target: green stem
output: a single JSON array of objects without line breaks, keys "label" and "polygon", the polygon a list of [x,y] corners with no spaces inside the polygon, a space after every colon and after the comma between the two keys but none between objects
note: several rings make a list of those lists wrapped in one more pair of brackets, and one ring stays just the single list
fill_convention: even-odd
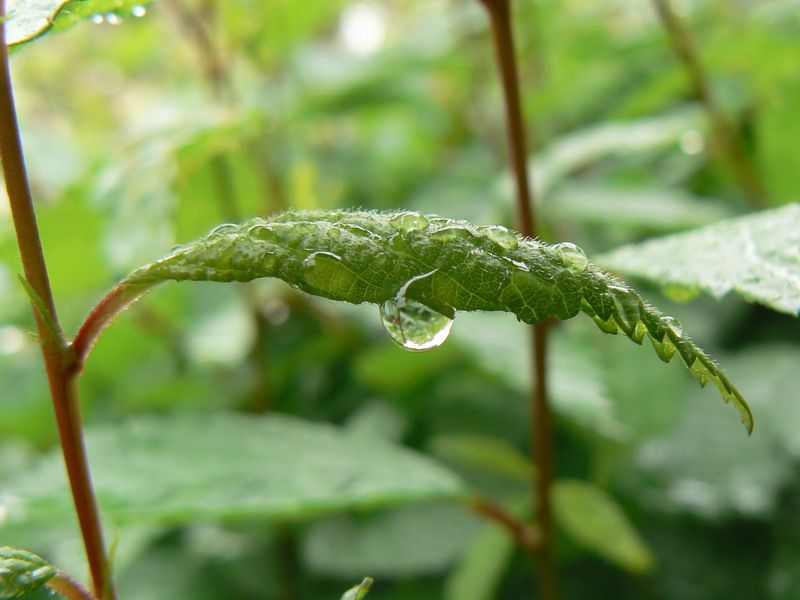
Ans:
[{"label": "green stem", "polygon": [[[531,393],[531,446],[530,450],[535,467],[533,474],[533,486],[535,502],[535,517],[540,533],[539,542],[534,555],[541,593],[544,600],[553,600],[559,597],[559,585],[554,553],[554,526],[551,505],[551,492],[553,472],[553,435],[552,417],[547,387],[547,336],[548,322],[531,326],[532,367],[534,384]],[[505,108],[509,156],[516,187],[517,227],[520,232],[531,237],[536,237],[537,227],[527,168],[527,153],[513,36],[510,0],[480,0],[487,10],[493,37],[497,66],[501,79]]]},{"label": "green stem", "polygon": [[[4,25],[0,29],[0,148],[4,175],[23,268],[26,280],[48,314],[43,316],[35,306],[34,311],[48,380],[66,468],[89,565],[96,597],[112,599],[116,596],[107,577],[108,565],[102,534],[99,512],[92,487],[87,457],[83,441],[77,385],[80,364],[61,332],[48,276],[25,167],[11,83]],[[5,2],[0,0],[0,17],[4,20]],[[109,594],[104,596],[103,591],[109,589]]]},{"label": "green stem", "polygon": [[685,70],[692,93],[702,105],[710,126],[712,151],[716,153],[726,164],[748,201],[757,208],[765,208],[767,204],[764,186],[757,168],[747,153],[743,140],[736,127],[727,117],[718,102],[712,88],[711,82],[700,61],[697,46],[689,31],[685,28],[667,0],[653,0],[654,6],[668,37],[670,44]]}]

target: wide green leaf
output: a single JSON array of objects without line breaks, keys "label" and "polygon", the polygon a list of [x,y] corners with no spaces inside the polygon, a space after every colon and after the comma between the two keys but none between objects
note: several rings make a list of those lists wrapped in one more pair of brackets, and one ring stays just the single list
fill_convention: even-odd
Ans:
[{"label": "wide green leaf", "polygon": [[[364,509],[427,500],[458,497],[466,493],[459,479],[444,468],[409,450],[362,436],[351,436],[333,427],[280,416],[258,417],[220,413],[138,417],[118,426],[105,426],[89,431],[87,441],[97,495],[105,518],[113,523],[184,522],[199,518],[286,520],[311,517],[347,509]],[[60,456],[54,454],[2,486],[9,523],[28,519],[43,522],[70,518],[71,508]]]},{"label": "wide green leaf", "polygon": [[604,266],[672,288],[679,287],[689,293],[701,291],[720,298],[733,290],[750,301],[758,302],[776,310],[797,316],[800,308],[800,205],[796,203],[725,221],[693,231],[655,239],[622,247],[613,252],[598,257],[598,262]]},{"label": "wide green leaf", "polygon": [[602,489],[592,484],[576,480],[557,481],[554,487],[554,505],[558,523],[575,541],[621,567],[635,573],[644,573],[652,568],[654,559],[647,546],[626,516],[622,508]]},{"label": "wide green leaf", "polygon": [[312,524],[306,532],[303,545],[304,563],[319,574],[353,577],[366,573],[378,577],[408,577],[441,573],[454,563],[480,526],[479,520],[456,505],[424,503],[361,515],[345,514],[334,515]]},{"label": "wide green leaf", "polygon": [[[752,431],[752,416],[744,399],[710,357],[691,341],[674,319],[665,316],[642,300],[638,293],[590,263],[583,252],[571,243],[549,245],[519,235],[499,226],[483,226],[415,212],[304,211],[283,213],[267,220],[256,218],[239,225],[220,225],[207,236],[175,250],[169,256],[134,271],[104,303],[110,306],[123,306],[162,281],[249,281],[262,277],[277,277],[310,294],[357,304],[367,302],[378,304],[389,334],[409,349],[429,349],[444,340],[456,311],[508,311],[525,323],[538,323],[550,318],[569,319],[581,311],[592,317],[599,328],[608,333],[622,332],[639,345],[648,336],[660,358],[668,363],[677,352],[702,386],[712,380],[725,401],[735,404],[748,431]],[[89,345],[100,324],[91,322],[75,339],[81,348]]]},{"label": "wide green leaf", "polygon": [[7,22],[6,42],[9,47],[29,42],[54,29],[61,30],[83,19],[93,17],[101,22],[110,16],[110,21],[115,23],[127,16],[142,16],[144,6],[153,0],[8,0],[7,11],[10,17]]}]

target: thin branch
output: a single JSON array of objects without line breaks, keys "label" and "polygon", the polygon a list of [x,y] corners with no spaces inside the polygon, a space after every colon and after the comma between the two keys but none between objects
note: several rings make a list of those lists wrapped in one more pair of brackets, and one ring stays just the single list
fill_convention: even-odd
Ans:
[{"label": "thin branch", "polygon": [[[554,527],[551,505],[551,492],[553,472],[553,449],[552,418],[547,388],[547,336],[548,322],[531,326],[531,336],[533,388],[531,392],[530,450],[535,466],[532,482],[535,500],[535,518],[541,537],[534,554],[540,589],[544,600],[553,600],[559,597],[559,583],[554,554]],[[491,27],[497,66],[501,78],[505,108],[509,155],[517,192],[517,227],[524,235],[535,237],[538,230],[527,168],[527,154],[525,128],[522,113],[513,36],[510,0],[480,0],[487,10]]]},{"label": "thin branch", "polygon": [[669,0],[653,0],[654,6],[671,45],[686,73],[692,93],[702,105],[710,125],[712,150],[725,162],[745,196],[752,205],[758,208],[766,208],[766,196],[763,183],[757,168],[747,153],[744,142],[737,128],[724,113],[713,91],[710,79],[700,61],[697,45],[691,34],[671,7]]},{"label": "thin branch", "polygon": [[87,590],[65,573],[60,571],[52,579],[48,581],[46,585],[55,591],[64,596],[69,600],[95,600],[95,597]]},{"label": "thin branch", "polygon": [[501,526],[513,537],[517,544],[524,552],[533,557],[541,543],[541,536],[539,531],[534,527],[519,520],[502,506],[490,498],[479,494],[469,499],[468,508]]},{"label": "thin branch", "polygon": [[[79,363],[61,332],[43,253],[24,161],[11,83],[4,25],[0,27],[0,147],[3,170],[25,277],[41,308],[33,306],[58,428],[64,460],[90,568],[95,596],[113,599],[116,595],[108,578],[108,563],[103,540],[99,513],[91,482],[80,417],[77,384]],[[0,0],[0,17],[4,22],[5,2]],[[39,313],[43,306],[47,315]],[[110,590],[107,596],[102,593],[106,589]]]}]

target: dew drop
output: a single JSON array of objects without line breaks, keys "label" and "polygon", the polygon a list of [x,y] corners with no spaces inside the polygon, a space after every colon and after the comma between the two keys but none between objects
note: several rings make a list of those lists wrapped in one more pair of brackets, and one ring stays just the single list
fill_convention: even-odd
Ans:
[{"label": "dew drop", "polygon": [[516,260],[512,259],[509,257],[503,256],[502,259],[506,262],[511,265],[515,268],[526,272],[530,271],[528,265],[523,262]]},{"label": "dew drop", "polygon": [[673,317],[669,316],[664,316],[666,317],[662,317],[662,323],[671,330],[679,337],[684,337],[684,332],[683,327],[679,321]]},{"label": "dew drop", "polygon": [[390,218],[389,223],[395,228],[404,232],[410,232],[419,231],[428,227],[429,223],[428,219],[420,213],[416,212],[402,212]]},{"label": "dew drop", "polygon": [[232,233],[238,230],[239,226],[236,224],[229,223],[225,223],[217,226],[210,231],[208,235],[213,236],[223,235]]},{"label": "dew drop", "polygon": [[367,238],[373,238],[378,237],[373,233],[365,228],[357,225],[349,224],[343,224],[342,228],[346,229],[349,232],[358,237]]},{"label": "dew drop", "polygon": [[247,236],[254,240],[265,242],[269,242],[276,243],[278,240],[278,235],[269,225],[254,225],[247,230]]},{"label": "dew drop", "polygon": [[447,339],[452,326],[453,320],[433,310],[421,303],[401,297],[385,301],[380,307],[380,315],[383,326],[390,338],[402,348],[412,351],[425,351],[433,349],[439,346]]},{"label": "dew drop", "polygon": [[499,246],[508,250],[514,250],[518,248],[519,244],[519,240],[516,234],[505,227],[500,225],[486,227],[483,231],[488,237]]},{"label": "dew drop", "polygon": [[588,265],[589,261],[582,249],[570,242],[562,242],[553,247],[560,256],[565,265],[570,272],[574,274],[582,273]]},{"label": "dew drop", "polygon": [[96,24],[100,24],[104,23],[105,19],[104,15],[97,13],[99,14],[93,14],[90,18],[91,21]]},{"label": "dew drop", "polygon": [[467,239],[471,237],[474,237],[472,233],[468,228],[461,226],[449,226],[435,231],[430,234],[428,238],[442,242],[450,242],[459,239]]},{"label": "dew drop", "polygon": [[136,5],[131,8],[131,16],[139,18],[145,16],[147,10],[145,6],[141,5]]},{"label": "dew drop", "polygon": [[121,24],[122,20],[120,16],[114,13],[107,13],[105,16],[106,23],[107,22],[112,25],[117,25]]}]

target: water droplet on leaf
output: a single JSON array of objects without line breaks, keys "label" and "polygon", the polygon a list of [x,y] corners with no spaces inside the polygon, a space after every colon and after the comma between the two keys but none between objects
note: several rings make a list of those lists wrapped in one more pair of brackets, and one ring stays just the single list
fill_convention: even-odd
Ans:
[{"label": "water droplet on leaf", "polygon": [[147,12],[146,6],[140,5],[136,5],[131,8],[131,15],[138,18],[143,17]]},{"label": "water droplet on leaf", "polygon": [[349,224],[343,224],[341,227],[345,229],[349,232],[359,237],[366,238],[373,238],[378,237],[373,233],[365,228],[357,225]]},{"label": "water droplet on leaf", "polygon": [[675,333],[679,337],[684,337],[684,332],[683,327],[679,321],[673,317],[669,316],[666,316],[661,319],[663,324]]},{"label": "water droplet on leaf", "polygon": [[468,239],[475,236],[468,228],[461,226],[449,226],[430,233],[430,239],[442,242],[450,242],[459,239]]},{"label": "water droplet on leaf", "polygon": [[402,212],[392,217],[389,221],[392,226],[402,231],[407,232],[419,231],[428,227],[429,223],[428,219],[420,213],[416,212]]},{"label": "water droplet on leaf", "polygon": [[516,234],[503,226],[497,225],[495,226],[486,227],[483,231],[491,240],[501,247],[508,250],[514,250],[518,248],[519,244],[519,240]]},{"label": "water droplet on leaf", "polygon": [[588,265],[589,261],[582,249],[570,242],[562,242],[553,247],[559,254],[565,265],[570,272],[576,274],[582,273]]},{"label": "water droplet on leaf", "polygon": [[223,235],[235,232],[239,229],[239,225],[230,223],[225,223],[217,226],[210,231],[208,235],[210,236]]},{"label": "water droplet on leaf", "polygon": [[99,14],[93,14],[90,18],[91,21],[96,24],[100,24],[104,23],[105,19],[103,15],[98,13]]},{"label": "water droplet on leaf", "polygon": [[387,333],[392,340],[405,349],[413,351],[426,351],[440,346],[447,338],[452,326],[453,320],[431,309],[424,304],[402,297],[388,300],[380,306],[380,315],[382,323]]},{"label": "water droplet on leaf", "polygon": [[118,15],[114,13],[108,13],[105,15],[105,19],[109,24],[114,25],[119,25],[122,21],[121,17]]},{"label": "water droplet on leaf", "polygon": [[278,241],[278,237],[275,231],[267,225],[254,225],[247,230],[247,235],[252,239],[259,241],[275,243]]}]

